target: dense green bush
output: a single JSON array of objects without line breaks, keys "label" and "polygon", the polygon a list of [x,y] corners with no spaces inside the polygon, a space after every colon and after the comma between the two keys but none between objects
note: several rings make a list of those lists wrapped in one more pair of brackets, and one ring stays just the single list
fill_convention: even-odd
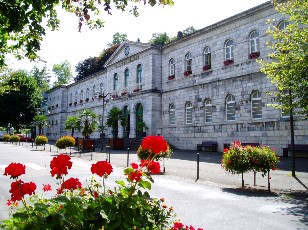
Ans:
[{"label": "dense green bush", "polygon": [[12,135],[11,137],[10,135],[9,142],[19,142],[20,141],[20,137],[17,135]]},{"label": "dense green bush", "polygon": [[60,138],[56,141],[56,146],[60,149],[64,149],[68,147],[73,147],[75,145],[75,141],[74,137],[70,136],[64,136]]},{"label": "dense green bush", "polygon": [[38,145],[43,145],[47,143],[48,142],[48,138],[47,137],[43,135],[40,135],[36,137],[35,140],[35,144]]},{"label": "dense green bush", "polygon": [[8,142],[10,138],[10,135],[9,134],[5,134],[2,136],[2,140],[6,142]]}]

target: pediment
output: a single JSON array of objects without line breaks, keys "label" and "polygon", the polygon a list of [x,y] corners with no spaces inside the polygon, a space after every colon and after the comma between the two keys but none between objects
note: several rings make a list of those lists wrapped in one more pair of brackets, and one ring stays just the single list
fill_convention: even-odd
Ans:
[{"label": "pediment", "polygon": [[107,67],[116,63],[127,58],[131,57],[140,52],[151,47],[151,45],[147,43],[146,43],[126,41],[122,43],[121,44],[111,56],[107,61],[105,64],[105,67]]}]

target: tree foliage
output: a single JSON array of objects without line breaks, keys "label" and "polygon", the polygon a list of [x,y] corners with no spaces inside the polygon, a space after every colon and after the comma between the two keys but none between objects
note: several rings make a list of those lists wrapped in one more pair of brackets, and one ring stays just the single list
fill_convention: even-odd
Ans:
[{"label": "tree foliage", "polygon": [[67,59],[59,64],[54,64],[52,70],[55,75],[57,78],[58,79],[54,82],[54,86],[56,86],[64,84],[68,84],[72,80],[73,76],[71,65]]},{"label": "tree foliage", "polygon": [[122,34],[118,32],[117,33],[113,35],[113,39],[112,43],[110,43],[109,42],[108,47],[111,47],[115,45],[120,44],[123,42],[128,40],[127,38],[127,34]]},{"label": "tree foliage", "polygon": [[43,69],[39,69],[39,68],[35,66],[30,72],[30,74],[35,80],[37,84],[38,88],[38,91],[39,89],[41,93],[47,92],[46,91],[50,88],[50,84],[49,86],[51,76],[47,73],[47,66],[43,67]]},{"label": "tree foliage", "polygon": [[79,32],[84,24],[91,29],[100,28],[105,25],[103,19],[104,13],[111,14],[114,9],[124,11],[128,9],[136,16],[138,16],[138,4],[144,3],[153,6],[158,4],[165,5],[173,5],[173,0],[150,0],[146,1],[126,0],[116,0],[112,1],[108,0],[73,0],[42,0],[38,1],[22,0],[1,0],[0,5],[0,67],[5,64],[5,55],[11,53],[21,60],[24,57],[34,60],[38,58],[38,52],[40,49],[43,38],[46,34],[46,27],[52,30],[58,29],[60,22],[55,7],[59,5],[68,12],[75,14],[77,18],[75,22],[79,25]]},{"label": "tree foliage", "polygon": [[40,135],[44,134],[42,132],[44,127],[48,127],[47,126],[48,117],[46,115],[40,114],[38,114],[34,116],[32,123],[32,125],[37,126],[39,131],[39,135]]},{"label": "tree foliage", "polygon": [[[37,109],[42,101],[42,95],[39,87],[37,84],[37,79],[27,72],[22,70],[17,71],[10,71],[6,73],[2,76],[3,80],[1,83],[1,87],[11,86],[4,91],[0,93],[0,126],[7,127],[7,123],[11,123],[15,128],[24,123],[29,124],[32,120],[36,112],[36,107]],[[25,117],[20,117],[21,112]]]},{"label": "tree foliage", "polygon": [[71,130],[71,136],[74,137],[74,132],[76,129],[80,129],[80,123],[77,116],[68,116],[66,121],[65,122],[65,129],[67,130]]},{"label": "tree foliage", "polygon": [[193,26],[189,26],[191,27],[188,27],[182,31],[183,35],[183,36],[187,36],[195,32],[196,30]]},{"label": "tree foliage", "polygon": [[153,32],[152,37],[149,42],[152,45],[164,45],[170,42],[170,40],[169,35],[165,32],[163,33],[154,33]]},{"label": "tree foliage", "polygon": [[76,69],[77,75],[75,79],[74,78],[75,82],[83,79],[93,74],[103,70],[105,69],[104,65],[109,58],[119,46],[119,44],[112,45],[114,46],[104,49],[98,57],[90,57],[80,62],[76,65]]},{"label": "tree foliage", "polygon": [[268,56],[271,58],[271,62],[260,61],[262,66],[261,71],[269,76],[272,82],[276,84],[278,90],[275,94],[281,103],[274,106],[287,112],[292,108],[303,108],[300,112],[308,116],[308,53],[308,0],[297,0],[278,3],[274,0],[273,2],[278,12],[289,17],[288,22],[289,23],[285,30],[280,30],[276,27],[271,28],[267,31],[272,36],[275,41],[270,47],[274,51]]}]

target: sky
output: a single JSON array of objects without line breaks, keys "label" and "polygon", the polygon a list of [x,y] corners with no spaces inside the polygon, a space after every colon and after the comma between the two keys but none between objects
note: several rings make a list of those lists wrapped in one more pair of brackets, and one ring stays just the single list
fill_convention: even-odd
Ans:
[{"label": "sky", "polygon": [[[169,36],[176,36],[178,31],[182,31],[188,27],[192,26],[196,29],[201,29],[212,24],[261,4],[269,0],[216,0],[212,1],[208,0],[174,0],[174,6],[159,6],[151,7],[147,5],[140,4],[139,17],[135,17],[128,12],[120,12],[113,9],[112,16],[108,15],[104,18],[106,22],[105,26],[99,30],[90,30],[83,26],[81,32],[78,32],[78,22],[75,16],[61,10],[57,11],[61,20],[59,30],[55,31],[47,31],[46,36],[43,40],[39,54],[46,63],[49,70],[52,69],[53,64],[58,64],[66,60],[68,60],[72,66],[72,70],[76,76],[75,67],[77,63],[84,60],[89,57],[98,56],[106,48],[108,43],[112,42],[114,34],[118,32],[123,34],[127,34],[128,40],[135,41],[139,38],[141,42],[148,42],[152,37],[152,33],[162,33],[167,32]],[[23,69],[30,70],[35,66],[42,68],[44,63],[40,63],[30,62],[26,60],[20,61],[10,60],[10,67],[14,69]]]}]

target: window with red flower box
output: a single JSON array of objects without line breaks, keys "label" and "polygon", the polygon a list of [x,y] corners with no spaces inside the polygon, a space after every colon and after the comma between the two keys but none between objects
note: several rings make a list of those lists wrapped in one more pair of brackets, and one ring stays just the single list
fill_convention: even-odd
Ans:
[{"label": "window with red flower box", "polygon": [[224,61],[224,66],[226,66],[230,65],[234,63],[234,60],[233,59],[229,59]]},{"label": "window with red flower box", "polygon": [[170,75],[169,77],[168,75],[168,80],[173,80],[175,77],[175,75]]},{"label": "window with red flower box", "polygon": [[184,72],[184,76],[186,77],[192,74],[192,71],[190,70],[188,70]]}]

